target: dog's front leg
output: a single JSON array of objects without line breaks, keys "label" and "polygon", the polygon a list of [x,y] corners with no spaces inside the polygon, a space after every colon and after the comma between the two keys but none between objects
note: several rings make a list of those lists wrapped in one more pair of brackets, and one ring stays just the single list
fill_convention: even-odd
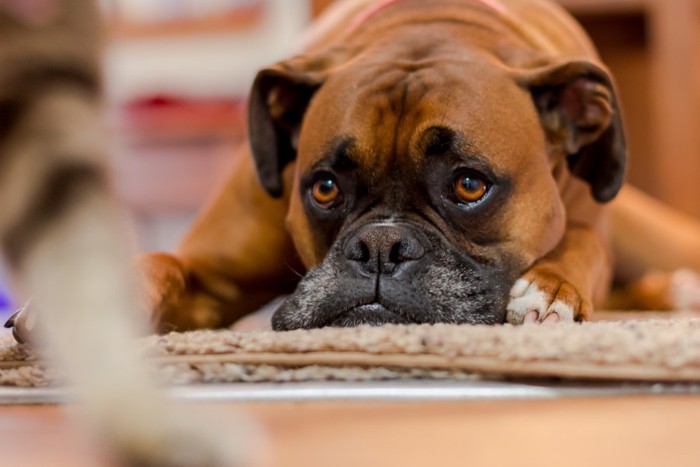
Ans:
[{"label": "dog's front leg", "polygon": [[[214,196],[174,254],[152,253],[140,258],[140,268],[143,274],[143,287],[153,327],[160,332],[226,327],[241,317],[258,309],[276,297],[293,291],[300,275],[304,272],[285,227],[285,220],[288,202],[286,198],[272,198],[261,187],[249,153],[240,154],[227,182]],[[291,187],[291,165],[286,186]]]},{"label": "dog's front leg", "polygon": [[531,266],[510,290],[510,301],[507,307],[507,322],[513,324],[536,322],[548,323],[582,321],[590,317],[593,306],[593,297],[609,286],[611,278],[608,256],[599,235],[590,227],[583,225],[569,225],[562,240],[555,249]]}]

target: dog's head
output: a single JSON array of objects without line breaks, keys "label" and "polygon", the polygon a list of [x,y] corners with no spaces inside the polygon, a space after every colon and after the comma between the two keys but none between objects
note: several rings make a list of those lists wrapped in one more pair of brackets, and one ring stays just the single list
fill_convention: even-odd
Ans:
[{"label": "dog's head", "polygon": [[281,170],[290,163],[295,163],[287,225],[301,258],[309,271],[293,294],[272,319],[277,330],[372,323],[502,323],[510,287],[525,269],[561,242],[567,217],[554,173],[565,169],[590,184],[592,196],[602,202],[614,197],[623,180],[625,148],[611,77],[599,66],[589,61],[564,61],[514,70],[477,49],[457,48],[448,41],[416,42],[410,46],[399,44],[369,47],[354,55],[342,48],[314,56],[301,56],[261,71],[256,78],[250,104],[250,142],[263,186],[275,197],[283,193]]}]

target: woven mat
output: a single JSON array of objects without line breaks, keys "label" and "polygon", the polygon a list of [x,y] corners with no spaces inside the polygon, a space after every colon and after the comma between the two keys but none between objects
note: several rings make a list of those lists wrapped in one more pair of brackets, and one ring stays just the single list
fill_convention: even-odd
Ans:
[{"label": "woven mat", "polygon": [[[508,326],[417,325],[326,329],[280,333],[271,332],[202,331],[149,337],[139,342],[145,356],[153,361],[160,377],[169,384],[240,382],[274,382],[328,380],[372,380],[428,378],[437,379],[550,377],[630,381],[700,381],[700,319],[653,319],[575,324]],[[58,373],[36,359],[26,347],[17,345],[8,337],[0,341],[0,384],[26,387],[51,385],[61,381]]]}]

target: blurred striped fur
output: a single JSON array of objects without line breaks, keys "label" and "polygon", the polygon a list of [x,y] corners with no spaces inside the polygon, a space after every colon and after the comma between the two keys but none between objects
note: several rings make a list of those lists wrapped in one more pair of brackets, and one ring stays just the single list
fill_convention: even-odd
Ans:
[{"label": "blurred striped fur", "polygon": [[165,403],[130,341],[139,323],[137,295],[128,270],[129,251],[125,244],[125,230],[119,218],[119,210],[111,194],[105,169],[105,141],[100,121],[99,19],[94,3],[88,0],[0,0],[0,241],[6,261],[19,289],[32,296],[32,306],[21,315],[17,333],[26,333],[60,363],[70,382],[76,387],[87,419],[123,465],[180,466],[228,465],[233,458],[230,451],[223,451],[211,428],[203,429]]}]

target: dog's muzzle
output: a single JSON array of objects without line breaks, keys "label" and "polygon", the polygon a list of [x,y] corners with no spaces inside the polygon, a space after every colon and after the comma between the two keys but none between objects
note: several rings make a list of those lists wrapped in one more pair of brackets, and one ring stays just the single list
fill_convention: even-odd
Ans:
[{"label": "dog's muzzle", "polygon": [[344,327],[366,325],[450,322],[455,323],[492,323],[502,321],[504,289],[499,285],[505,282],[500,271],[494,271],[459,251],[436,231],[409,221],[377,221],[364,224],[342,234],[322,263],[307,273],[295,291],[274,314],[272,320],[273,330],[287,330],[330,326]]}]

